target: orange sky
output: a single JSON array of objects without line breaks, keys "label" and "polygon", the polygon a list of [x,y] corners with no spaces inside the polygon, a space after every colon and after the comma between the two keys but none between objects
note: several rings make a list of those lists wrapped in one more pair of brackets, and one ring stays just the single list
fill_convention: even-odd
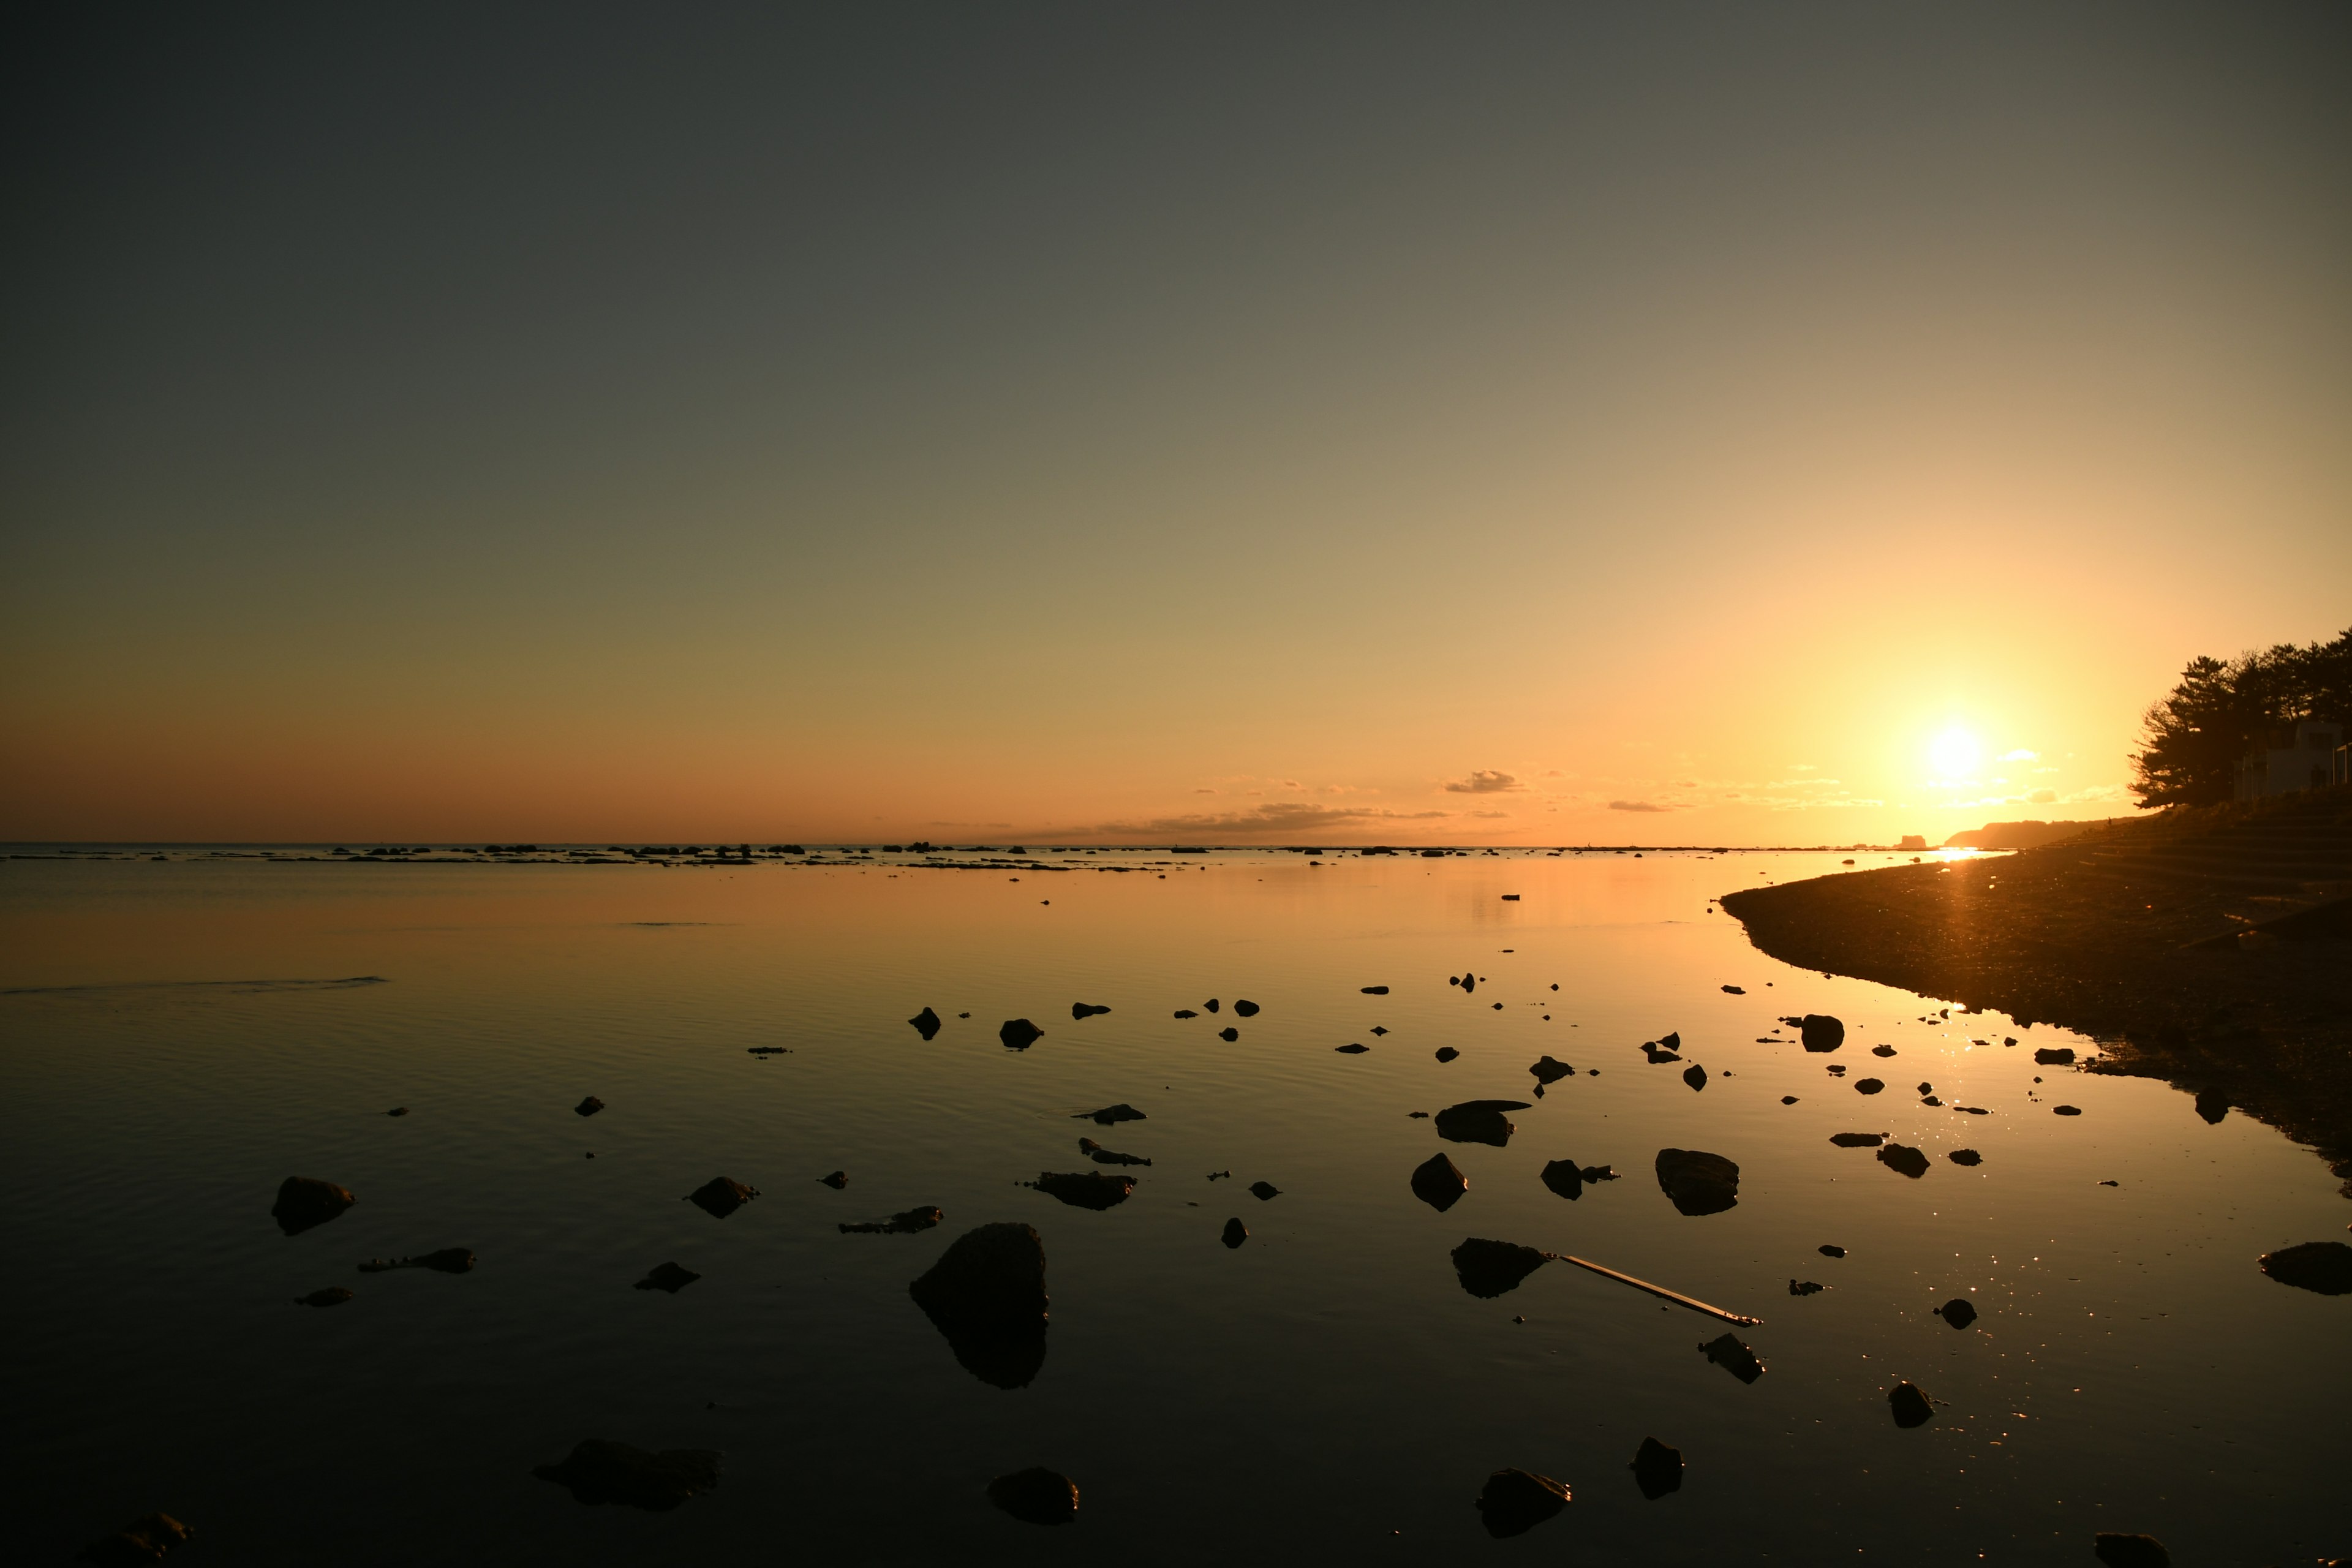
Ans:
[{"label": "orange sky", "polygon": [[[1290,842],[1846,843],[2021,817],[2119,815],[2137,715],[2192,655],[2333,636],[2352,620],[2352,195],[2351,23],[2328,7],[2242,16],[1983,7],[1890,16],[1701,7],[1687,16],[1386,14],[933,16],[928,28],[737,18],[585,25],[557,59],[487,23],[454,51],[433,22],[321,18],[247,38],[61,33],[43,44],[42,137],[22,181],[31,241],[12,257],[0,522],[0,838],[205,840],[1252,838]],[[1977,739],[1983,764],[1939,780],[1930,744],[1957,725]]]}]

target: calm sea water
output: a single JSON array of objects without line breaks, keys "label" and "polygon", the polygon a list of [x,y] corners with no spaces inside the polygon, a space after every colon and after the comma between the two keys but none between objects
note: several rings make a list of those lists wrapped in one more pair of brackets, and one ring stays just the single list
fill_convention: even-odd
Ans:
[{"label": "calm sea water", "polygon": [[[276,864],[211,858],[0,864],[0,1188],[8,1252],[6,1441],[16,1560],[47,1563],[150,1509],[195,1525],[188,1563],[1100,1562],[2087,1563],[2095,1530],[2151,1531],[2184,1563],[2294,1563],[2352,1548],[2340,1491],[2352,1305],[2266,1279],[2258,1254],[2345,1233],[2347,1207],[2316,1158],[2238,1114],[2210,1126],[2170,1087],[2034,1065],[2033,1047],[2092,1042],[1766,960],[1707,900],[1739,887],[1836,870],[1839,855],[1509,855],[1464,859],[1077,855],[1070,872],[855,868]],[[1049,1352],[1034,1384],[1000,1390],[963,1371],[905,1289],[966,1228],[1001,1219],[1034,1225],[1048,1255]],[[530,1473],[586,1437],[724,1452],[721,1486],[666,1514],[585,1505]],[[1769,1370],[1745,1384],[1697,1351],[1726,1326],[1558,1263],[1495,1300],[1465,1294],[1448,1256],[1468,1236],[1575,1253],[1765,1321],[1740,1332]],[[1574,1504],[1518,1540],[1488,1540],[1473,1499],[1505,1465],[1568,1481]],[[1019,1184],[1085,1164],[1080,1135],[1152,1159],[1124,1205],[1087,1212]],[[1737,1208],[1685,1218],[1651,1173],[1664,1146],[1718,1152],[1741,1167]],[[1046,1531],[1000,1515],[982,1495],[991,1476],[1042,1463],[1081,1487],[1078,1521]],[[1531,1100],[1507,1147],[1444,1142],[1412,1112],[1484,1097]],[[289,1173],[341,1183],[359,1199],[340,1219],[289,1239],[268,1212]],[[1645,1435],[1684,1450],[1682,1490],[1647,1501],[1625,1467]],[[1839,1131],[1888,1131],[1934,1161],[1917,1181],[1828,1141]],[[1408,1173],[1443,1148],[1472,1185],[1444,1215],[1411,1195]],[[357,1274],[362,1258],[469,1247],[474,1272]],[[948,1222],[920,1236],[840,1235],[835,1226],[936,1203]],[[722,1223],[680,1198],[719,1173],[762,1194]],[[1930,1426],[1898,1431],[1884,1394],[1904,1378],[1944,1402]],[[1621,1173],[1568,1203],[1538,1180],[1559,1158]],[[1807,1056],[1781,1015],[1842,1016],[1844,1047]],[[676,1297],[630,1287],[669,1259],[704,1275]],[[1549,1052],[1579,1070],[1536,1101],[1528,1066]],[[1148,1119],[1106,1130],[1073,1114],[1120,1100]],[[997,1043],[1016,1016],[1046,1029],[1026,1052]],[[1639,1047],[1672,1030],[1685,1059],[1653,1067]],[[1982,1315],[1958,1331],[1931,1310],[1958,1296]],[[339,1284],[356,1299],[324,1311],[292,1300]],[[928,1044],[904,1020],[928,1005],[947,1022]]]}]

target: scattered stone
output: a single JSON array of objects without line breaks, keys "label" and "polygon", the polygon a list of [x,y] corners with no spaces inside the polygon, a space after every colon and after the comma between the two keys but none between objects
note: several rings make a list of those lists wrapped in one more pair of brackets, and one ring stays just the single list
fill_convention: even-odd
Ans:
[{"label": "scattered stone", "polygon": [[119,1531],[85,1547],[77,1559],[98,1564],[102,1568],[135,1568],[162,1560],[171,1550],[191,1539],[192,1528],[160,1511],[134,1521]]},{"label": "scattered stone", "polygon": [[1472,1237],[1456,1247],[1451,1255],[1462,1288],[1469,1294],[1479,1299],[1494,1299],[1517,1287],[1528,1276],[1549,1259],[1538,1249],[1497,1240]]},{"label": "scattered stone", "polygon": [[354,1298],[354,1292],[343,1287],[331,1287],[315,1290],[305,1296],[295,1299],[295,1304],[314,1308],[326,1308],[340,1305]]},{"label": "scattered stone", "polygon": [[2218,1088],[2209,1088],[2197,1092],[2194,1103],[2197,1114],[2209,1124],[2219,1124],[2225,1119],[2231,1105],[2227,1091]]},{"label": "scattered stone", "polygon": [[389,1117],[396,1118],[406,1116],[409,1112],[408,1108],[402,1106],[389,1109],[385,1113]]},{"label": "scattered stone", "polygon": [[398,1268],[416,1268],[454,1274],[468,1273],[475,1267],[476,1256],[470,1249],[451,1247],[423,1255],[405,1257],[394,1260],[372,1259],[358,1266],[359,1271],[365,1273],[382,1272]]},{"label": "scattered stone", "polygon": [[1857,1092],[1865,1095],[1874,1095],[1882,1091],[1885,1087],[1883,1081],[1873,1077],[1856,1081],[1853,1086]]},{"label": "scattered stone", "polygon": [[1086,1112],[1073,1114],[1072,1119],[1091,1120],[1101,1125],[1108,1126],[1122,1122],[1147,1120],[1145,1114],[1122,1102],[1118,1104]]},{"label": "scattered stone", "polygon": [[1543,1184],[1556,1194],[1570,1201],[1580,1199],[1583,1179],[1580,1167],[1571,1161],[1556,1159],[1546,1165],[1539,1175]]},{"label": "scattered stone", "polygon": [[1261,1202],[1268,1201],[1280,1194],[1280,1190],[1268,1182],[1261,1180],[1252,1184],[1247,1190]]},{"label": "scattered stone", "polygon": [[1682,1059],[1678,1053],[1654,1042],[1645,1042],[1641,1047],[1649,1065],[1659,1065]]},{"label": "scattered stone", "polygon": [[774,1046],[758,1046],[747,1048],[747,1053],[762,1058],[783,1054],[790,1054],[789,1048]]},{"label": "scattered stone", "polygon": [[1257,1004],[1247,1000],[1237,1000],[1234,1005],[1234,1010],[1236,1016],[1245,1018],[1256,1016],[1261,1011]]},{"label": "scattered stone", "polygon": [[1439,1047],[1433,1054],[1435,1059],[1442,1064],[1448,1063],[1458,1058],[1461,1054],[1456,1048],[1449,1046]]},{"label": "scattered stone", "polygon": [[2067,1104],[2063,1104],[2053,1107],[2053,1114],[2072,1117],[2083,1114],[2080,1108]]},{"label": "scattered stone", "polygon": [[1668,1148],[1658,1151],[1654,1166],[1660,1187],[1685,1216],[1699,1216],[1726,1211],[1738,1204],[1738,1166],[1721,1155],[1702,1152]]},{"label": "scattered stone", "polygon": [[1112,1174],[1098,1171],[1077,1173],[1043,1173],[1033,1186],[1069,1205],[1100,1211],[1108,1209],[1125,1201],[1134,1189],[1135,1177]]},{"label": "scattered stone", "polygon": [[2034,1060],[2039,1065],[2065,1065],[2074,1063],[2076,1058],[2075,1052],[2070,1047],[2040,1047],[2034,1051]]},{"label": "scattered stone", "polygon": [[1933,1095],[1933,1083],[1923,1081],[1916,1086],[1916,1092],[1923,1096]]},{"label": "scattered stone", "polygon": [[584,1118],[594,1115],[605,1108],[605,1102],[596,1096],[592,1094],[587,1096],[574,1107],[575,1114]]},{"label": "scattered stone", "polygon": [[1710,1362],[1723,1367],[1745,1384],[1752,1384],[1765,1373],[1766,1368],[1750,1347],[1728,1331],[1698,1347]]},{"label": "scattered stone", "polygon": [[1821,1292],[1827,1288],[1817,1282],[1808,1281],[1800,1281],[1792,1278],[1788,1282],[1789,1294],[1792,1297],[1803,1297]]},{"label": "scattered stone", "polygon": [[1843,1022],[1835,1016],[1822,1015],[1806,1015],[1793,1021],[1799,1028],[1803,1050],[1812,1053],[1834,1052],[1844,1041],[1845,1030]]},{"label": "scattered stone", "polygon": [[1220,1002],[1213,997],[1203,1004],[1205,1010],[1211,1014],[1216,1014],[1220,1009]]},{"label": "scattered stone", "polygon": [[897,1214],[883,1221],[837,1225],[842,1234],[916,1234],[937,1226],[944,1219],[943,1212],[936,1206],[919,1206]]},{"label": "scattered stone", "polygon": [[1475,992],[1476,981],[1476,977],[1473,974],[1465,972],[1459,979],[1460,987],[1466,994]]},{"label": "scattered stone", "polygon": [[1906,1380],[1898,1383],[1886,1395],[1897,1427],[1913,1428],[1925,1424],[1933,1417],[1933,1405],[1928,1396],[1914,1384]]},{"label": "scattered stone", "polygon": [[1878,1150],[1876,1157],[1881,1163],[1908,1178],[1916,1179],[1923,1177],[1929,1168],[1929,1162],[1924,1152],[1915,1147],[1891,1142]]},{"label": "scattered stone", "polygon": [[1478,1142],[1504,1148],[1516,1128],[1505,1113],[1511,1110],[1528,1109],[1529,1102],[1497,1100],[1483,1100],[1463,1102],[1438,1111],[1433,1121],[1440,1137],[1457,1142]]},{"label": "scattered stone", "polygon": [[710,1450],[683,1449],[649,1452],[621,1443],[593,1439],[581,1442],[560,1465],[541,1465],[533,1472],[539,1478],[568,1487],[578,1502],[589,1505],[621,1503],[656,1511],[672,1509],[691,1496],[715,1489],[718,1483],[719,1454]]},{"label": "scattered stone", "polygon": [[1792,1105],[1799,1102],[1799,1097],[1791,1096],[1783,1096],[1780,1102],[1785,1105]]},{"label": "scattered stone", "polygon": [[1411,1189],[1416,1197],[1442,1213],[1449,1209],[1466,1193],[1468,1184],[1465,1176],[1442,1151],[1415,1168],[1410,1177]]},{"label": "scattered stone", "polygon": [[1618,1175],[1609,1163],[1594,1166],[1582,1167],[1580,1173],[1583,1181],[1588,1184],[1618,1180]]},{"label": "scattered stone", "polygon": [[1389,1031],[1383,1026],[1376,1026],[1370,1031],[1377,1037],[1385,1036]]},{"label": "scattered stone", "polygon": [[1948,1325],[1957,1330],[1964,1330],[1971,1326],[1979,1315],[1973,1304],[1965,1299],[1956,1298],[1933,1310],[1942,1316]]},{"label": "scattered stone", "polygon": [[1882,1058],[1892,1058],[1897,1054],[1896,1048],[1885,1043],[1873,1047],[1871,1055]]},{"label": "scattered stone", "polygon": [[1082,1138],[1077,1142],[1081,1152],[1088,1154],[1095,1163],[1104,1165],[1138,1165],[1149,1167],[1153,1163],[1148,1158],[1109,1150],[1090,1138]]},{"label": "scattered stone", "polygon": [[1476,1501],[1487,1532],[1496,1539],[1516,1537],[1557,1515],[1571,1500],[1569,1487],[1550,1478],[1516,1468],[1504,1468],[1490,1474]]},{"label": "scattered stone", "polygon": [[1196,1011],[1190,1009],[1178,1009],[1172,1014],[1173,1017],[1180,1020],[1190,1019],[1200,1016]]},{"label": "scattered stone", "polygon": [[1007,1049],[1023,1050],[1027,1048],[1045,1033],[1026,1017],[1007,1020],[1001,1025],[999,1034],[1001,1043]]},{"label": "scattered stone", "polygon": [[1694,1090],[1703,1090],[1707,1081],[1707,1075],[1703,1066],[1695,1064],[1685,1069],[1682,1077],[1684,1081]]},{"label": "scattered stone", "polygon": [[1234,1173],[1229,1170],[1216,1172],[1208,1173],[1206,1179],[1213,1181],[1219,1179],[1230,1179]]},{"label": "scattered stone", "polygon": [[2258,1264],[2263,1273],[2284,1284],[2326,1295],[2352,1294],[2352,1247],[2338,1242],[2308,1242],[2262,1256]]},{"label": "scattered stone", "polygon": [[1680,1449],[1662,1444],[1653,1436],[1645,1436],[1630,1466],[1639,1488],[1645,1499],[1654,1500],[1679,1489],[1683,1479],[1684,1462]]},{"label": "scattered stone", "polygon": [[634,1289],[641,1290],[659,1290],[675,1295],[677,1291],[703,1277],[699,1273],[686,1268],[673,1260],[656,1267],[634,1285]]},{"label": "scattered stone", "polygon": [[1681,1044],[1678,1031],[1673,1031],[1661,1037],[1655,1044],[1662,1049],[1677,1050]]},{"label": "scattered stone", "polygon": [[1361,994],[1371,995],[1384,995],[1390,994],[1390,987],[1386,985],[1373,985],[1361,988]]},{"label": "scattered stone", "polygon": [[291,1237],[336,1218],[355,1202],[355,1197],[347,1188],[321,1180],[289,1176],[281,1183],[271,1212],[285,1236]]},{"label": "scattered stone", "polygon": [[715,1218],[723,1220],[758,1194],[757,1190],[722,1176],[716,1176],[686,1197]]},{"label": "scattered stone", "polygon": [[1972,1148],[1963,1148],[1948,1152],[1946,1157],[1949,1162],[1961,1166],[1974,1167],[1981,1163],[1981,1154]]},{"label": "scattered stone", "polygon": [[1073,1003],[1071,1010],[1073,1021],[1079,1021],[1091,1016],[1107,1014],[1112,1010],[1107,1005]]},{"label": "scattered stone", "polygon": [[1250,1233],[1245,1226],[1238,1217],[1232,1217],[1226,1222],[1221,1239],[1228,1248],[1238,1248],[1248,1237]]},{"label": "scattered stone", "polygon": [[1850,1131],[1832,1135],[1830,1140],[1834,1145],[1843,1148],[1877,1148],[1885,1142],[1886,1135],[1883,1133],[1872,1133]]},{"label": "scattered stone", "polygon": [[2102,1531],[2095,1533],[2095,1556],[2108,1568],[2170,1568],[2171,1560],[2168,1551],[2156,1538],[2147,1535]]},{"label": "scattered stone", "polygon": [[1024,1522],[1048,1526],[1072,1523],[1079,1505],[1078,1489],[1067,1477],[1038,1466],[1033,1468],[995,1478],[988,1484],[987,1496],[1001,1510]]},{"label": "scattered stone", "polygon": [[819,1179],[822,1184],[837,1190],[845,1189],[848,1183],[848,1178],[845,1171],[837,1170]]},{"label": "scattered stone", "polygon": [[1228,1043],[1237,1042],[1239,1037],[1237,1027],[1228,1026],[1218,1031],[1218,1037]]},{"label": "scattered stone", "polygon": [[1540,1083],[1546,1085],[1574,1076],[1574,1068],[1547,1054],[1528,1068]]},{"label": "scattered stone", "polygon": [[919,1013],[906,1021],[918,1031],[926,1042],[934,1038],[943,1026],[940,1018],[930,1006],[926,1005]]},{"label": "scattered stone", "polygon": [[1360,1043],[1351,1043],[1334,1048],[1338,1054],[1364,1054],[1370,1048]]},{"label": "scattered stone", "polygon": [[1025,1224],[998,1223],[977,1227],[953,1241],[930,1269],[909,1285],[909,1294],[949,1342],[959,1363],[983,1381],[1005,1389],[1027,1385],[1043,1364],[1048,1314],[1045,1256],[1038,1233]]},{"label": "scattered stone", "polygon": [[1719,988],[1726,994],[1738,995],[1746,994],[1743,987],[1736,985],[1726,984]]},{"label": "scattered stone", "polygon": [[1834,1258],[1844,1258],[1847,1255],[1847,1249],[1843,1247],[1832,1244],[1823,1244],[1816,1249],[1823,1256]]}]

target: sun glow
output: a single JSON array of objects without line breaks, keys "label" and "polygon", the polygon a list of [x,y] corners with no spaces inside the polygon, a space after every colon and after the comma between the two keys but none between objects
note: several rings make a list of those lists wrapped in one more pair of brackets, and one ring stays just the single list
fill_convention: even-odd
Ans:
[{"label": "sun glow", "polygon": [[1976,737],[1965,728],[1956,725],[1947,729],[1931,742],[1928,756],[1938,777],[1956,780],[1973,777],[1980,764],[1983,753]]}]

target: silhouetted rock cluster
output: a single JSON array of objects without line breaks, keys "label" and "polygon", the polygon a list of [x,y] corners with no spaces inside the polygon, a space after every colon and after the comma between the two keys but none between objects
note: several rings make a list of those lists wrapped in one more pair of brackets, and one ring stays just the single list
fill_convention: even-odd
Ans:
[{"label": "silhouetted rock cluster", "polygon": [[590,1438],[580,1442],[561,1464],[537,1466],[534,1475],[567,1487],[578,1502],[590,1505],[617,1503],[656,1511],[673,1509],[691,1496],[715,1489],[718,1483],[719,1454],[707,1449],[679,1449],[651,1452],[621,1443]]},{"label": "silhouetted rock cluster", "polygon": [[337,1218],[356,1201],[353,1195],[347,1188],[321,1180],[291,1176],[282,1182],[271,1212],[284,1235],[291,1237]]}]

